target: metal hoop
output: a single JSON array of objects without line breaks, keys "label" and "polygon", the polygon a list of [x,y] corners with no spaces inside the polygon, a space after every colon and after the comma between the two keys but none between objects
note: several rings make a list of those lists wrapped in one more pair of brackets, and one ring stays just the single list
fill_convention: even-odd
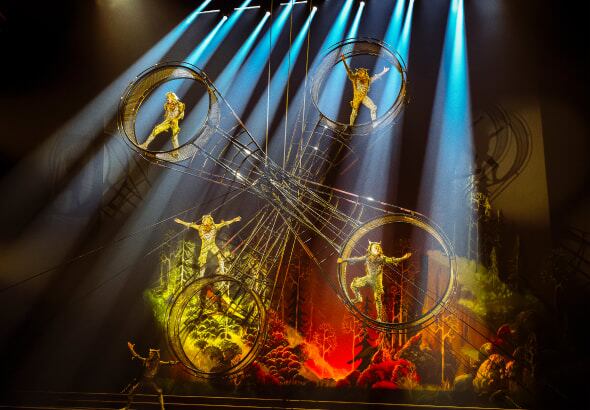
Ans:
[{"label": "metal hoop", "polygon": [[338,264],[338,277],[345,304],[351,313],[372,328],[383,331],[399,331],[411,329],[422,328],[430,323],[441,311],[450,300],[456,287],[456,259],[451,244],[442,231],[435,225],[424,217],[414,214],[391,214],[373,219],[365,223],[352,233],[342,249],[340,257],[344,259],[349,258],[352,251],[359,240],[369,232],[383,225],[395,223],[405,223],[410,224],[427,232],[440,244],[449,262],[449,281],[442,297],[428,311],[418,318],[405,322],[397,323],[381,321],[371,317],[359,310],[351,300],[349,294],[346,277],[346,263]]}]

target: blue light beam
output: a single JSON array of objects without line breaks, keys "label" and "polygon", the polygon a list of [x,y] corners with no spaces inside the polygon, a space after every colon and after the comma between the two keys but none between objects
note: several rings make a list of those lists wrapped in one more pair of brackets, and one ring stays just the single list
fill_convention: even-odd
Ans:
[{"label": "blue light beam", "polygon": [[[201,58],[207,48],[217,33],[228,19],[225,15],[217,24],[211,32],[200,42],[199,46],[188,55],[185,61],[196,66],[203,65],[203,61],[201,61]],[[241,13],[242,12],[237,12],[233,14]]]},{"label": "blue light beam", "polygon": [[238,117],[241,117],[253,92],[261,77],[272,52],[277,43],[272,39],[279,36],[282,31],[289,16],[293,9],[293,3],[289,3],[281,12],[277,18],[266,32],[264,37],[259,40],[251,55],[248,58],[239,71],[239,73],[235,78],[227,92],[227,98]]},{"label": "blue light beam", "polygon": [[[223,71],[215,81],[215,85],[222,95],[226,93],[230,86],[233,79],[249,53],[262,29],[270,16],[268,11]],[[208,95],[204,95],[199,101],[195,108],[188,115],[183,122],[186,129],[199,131],[203,116],[206,112],[208,105]]]},{"label": "blue light beam", "polygon": [[301,28],[300,32],[295,39],[290,50],[284,57],[271,80],[270,91],[270,95],[267,89],[259,99],[255,107],[245,121],[253,136],[261,143],[262,139],[261,137],[265,132],[265,118],[268,103],[268,118],[273,119],[280,105],[280,99],[282,96],[292,69],[298,59],[312,21],[318,9],[314,7]]},{"label": "blue light beam", "polygon": [[[105,123],[115,116],[119,100],[125,89],[137,74],[149,66],[156,64],[177,42],[186,31],[195,21],[202,10],[209,4],[211,0],[206,0],[161,39],[123,73],[72,118],[53,134],[36,150],[19,164],[10,175],[0,182],[0,192],[11,192],[4,197],[13,200],[17,203],[35,203],[34,199],[43,193],[35,184],[30,190],[23,187],[22,177],[29,175],[31,169],[39,170],[40,174],[51,175],[53,171],[50,165],[61,160],[64,168],[68,169],[88,148],[97,135],[104,129]],[[92,169],[95,165],[95,161],[102,161],[104,152],[100,150],[92,157],[78,174],[63,191],[67,191],[79,185],[78,179],[85,175],[87,169]],[[54,158],[56,146],[69,147],[67,158]],[[119,138],[110,137],[105,144],[118,151]],[[110,171],[113,175],[121,173],[126,165],[126,161]],[[126,158],[133,154],[127,148],[124,152]],[[17,194],[12,187],[16,185],[22,186]],[[18,205],[11,209],[20,209]]]},{"label": "blue light beam", "polygon": [[[340,62],[334,66],[324,86],[320,97],[319,106],[324,114],[331,118],[336,119],[343,104],[341,103],[343,97],[345,85],[348,80],[346,72],[343,64]],[[346,38],[355,38],[357,35],[361,17],[364,9],[365,3],[361,2],[359,6]],[[346,106],[350,107],[347,103]]]},{"label": "blue light beam", "polygon": [[[394,10],[392,18],[392,22],[386,34],[386,42],[395,48],[405,65],[409,56],[409,50],[411,26],[413,12],[414,0],[410,0],[409,3],[401,32],[400,32],[402,21],[398,16],[399,10],[403,8],[397,5],[401,3],[403,7],[404,0],[399,0]],[[379,99],[378,108],[378,116],[383,114],[393,103],[400,91],[401,83],[401,78],[398,72],[392,67],[383,80],[384,83],[383,90]]]},{"label": "blue light beam", "polygon": [[[341,41],[344,37],[347,23],[349,19],[353,4],[353,0],[346,0],[336,19],[332,24],[330,30],[326,36],[318,53],[314,58],[312,62],[309,66],[309,72],[314,72],[322,60],[326,51],[335,44]],[[306,114],[306,108],[307,79],[305,84],[298,89],[290,105],[288,112],[288,116],[283,116],[278,130],[288,129],[293,129],[295,125],[296,117],[295,113],[303,107],[303,114]],[[301,121],[305,125],[305,116]]]},{"label": "blue light beam", "polygon": [[[406,0],[397,0],[386,32],[384,37],[384,41],[388,44],[395,47],[397,45],[400,33],[402,27],[403,11]],[[413,4],[413,0],[409,1]]]},{"label": "blue light beam", "polygon": [[231,15],[227,21],[218,31],[217,35],[213,35],[210,41],[210,47],[205,46],[201,50],[201,44],[187,57],[186,61],[201,68],[204,68],[217,49],[223,42],[237,22],[251,1],[252,0],[245,0]]},{"label": "blue light beam", "polygon": [[443,224],[447,232],[452,232],[459,250],[465,244],[461,242],[467,235],[468,212],[464,187],[472,165],[472,125],[469,86],[467,52],[463,8],[463,0],[452,0],[447,26],[441,64],[439,72],[425,161],[420,194],[420,205],[436,221]]},{"label": "blue light beam", "polygon": [[[361,160],[361,167],[354,190],[364,195],[370,195],[376,199],[382,200],[390,196],[389,190],[390,186],[396,195],[399,175],[400,136],[404,118],[404,112],[400,112],[398,119],[391,129],[370,142]],[[401,19],[397,20],[405,0],[399,0],[394,9],[392,20],[387,32],[386,38],[391,38],[387,43],[393,46],[397,38],[397,51],[403,61],[407,64],[409,53],[411,27],[413,12],[414,0],[410,0],[403,23],[403,27],[400,34]],[[390,70],[385,79],[385,87],[379,99],[378,114],[386,111],[393,103],[400,90],[401,79],[396,70]],[[366,181],[381,179],[382,183],[368,187]],[[394,38],[392,33],[398,33]]]}]

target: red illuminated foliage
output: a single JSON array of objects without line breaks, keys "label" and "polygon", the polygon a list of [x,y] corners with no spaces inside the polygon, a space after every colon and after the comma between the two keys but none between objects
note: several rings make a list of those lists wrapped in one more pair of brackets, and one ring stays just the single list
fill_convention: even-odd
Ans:
[{"label": "red illuminated foliage", "polygon": [[413,363],[403,359],[396,360],[385,360],[379,363],[373,363],[364,371],[359,376],[356,384],[358,387],[375,388],[396,389],[403,385],[417,384],[421,381]]},{"label": "red illuminated foliage", "polygon": [[[268,336],[258,358],[255,363],[260,368],[266,368],[271,379],[263,379],[269,381],[269,384],[290,384],[294,383],[305,382],[305,379],[299,375],[305,357],[304,350],[299,346],[291,347],[287,338],[285,324],[279,318],[277,312],[271,311],[269,315],[268,323],[269,327]],[[261,383],[265,382],[262,379]]]}]

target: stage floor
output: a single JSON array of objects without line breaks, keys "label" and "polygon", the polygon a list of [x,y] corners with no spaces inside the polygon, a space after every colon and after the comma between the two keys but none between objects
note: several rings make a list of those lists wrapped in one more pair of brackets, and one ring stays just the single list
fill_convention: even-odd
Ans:
[{"label": "stage floor", "polygon": [[[321,410],[327,409],[346,410],[358,410],[362,409],[375,410],[395,409],[452,410],[460,409],[467,410],[492,410],[509,409],[505,407],[494,407],[491,403],[489,406],[483,405],[471,406],[404,403],[349,401],[306,399],[279,397],[266,398],[256,397],[228,396],[210,396],[166,395],[165,400],[166,410],[195,408],[200,409],[290,409]],[[48,392],[32,391],[30,392],[19,392],[0,404],[0,408],[25,409],[112,409],[124,407],[126,400],[126,394],[71,392]],[[146,394],[137,394],[131,409],[159,409],[159,403],[156,395]]]}]

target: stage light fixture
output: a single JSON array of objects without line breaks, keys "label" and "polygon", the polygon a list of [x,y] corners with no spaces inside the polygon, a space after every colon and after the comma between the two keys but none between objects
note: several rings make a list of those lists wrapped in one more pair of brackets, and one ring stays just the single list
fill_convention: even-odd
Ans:
[{"label": "stage light fixture", "polygon": [[260,9],[261,6],[259,5],[255,6],[240,7],[234,8],[234,11],[241,11],[253,9]]},{"label": "stage light fixture", "polygon": [[286,2],[280,3],[280,6],[290,5],[305,4],[307,3],[307,0],[299,0],[301,1]]},{"label": "stage light fixture", "polygon": [[206,14],[217,13],[221,11],[220,9],[216,9],[214,10],[210,10],[202,11],[196,14]]}]

